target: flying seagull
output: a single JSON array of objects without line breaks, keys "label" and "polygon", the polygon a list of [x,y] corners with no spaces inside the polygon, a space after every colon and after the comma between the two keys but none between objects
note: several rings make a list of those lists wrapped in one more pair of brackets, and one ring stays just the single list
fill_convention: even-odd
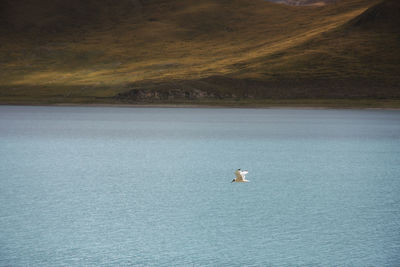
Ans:
[{"label": "flying seagull", "polygon": [[234,182],[249,182],[249,180],[247,180],[246,181],[245,176],[248,172],[249,171],[241,171],[241,169],[239,169],[235,171],[236,178],[231,181]]}]

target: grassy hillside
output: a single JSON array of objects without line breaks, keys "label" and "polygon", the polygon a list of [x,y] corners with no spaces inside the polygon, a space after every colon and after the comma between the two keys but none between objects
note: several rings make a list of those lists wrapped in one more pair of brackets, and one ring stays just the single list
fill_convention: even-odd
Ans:
[{"label": "grassy hillside", "polygon": [[277,3],[287,4],[289,5],[302,6],[309,5],[320,6],[328,4],[330,4],[338,2],[338,0],[267,0]]},{"label": "grassy hillside", "polygon": [[0,62],[0,102],[25,103],[83,102],[88,103],[150,102],[225,101],[244,99],[248,102],[266,99],[358,99],[400,99],[400,44],[399,3],[394,0],[344,0],[331,5],[319,6],[289,6],[258,0],[156,0],[140,1],[120,0],[116,6],[112,0],[70,1],[6,0],[0,3]]}]

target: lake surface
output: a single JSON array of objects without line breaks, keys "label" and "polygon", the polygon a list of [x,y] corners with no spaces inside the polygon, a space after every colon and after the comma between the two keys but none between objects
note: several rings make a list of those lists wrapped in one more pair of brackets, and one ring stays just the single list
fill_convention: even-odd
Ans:
[{"label": "lake surface", "polygon": [[[0,266],[301,266],[400,266],[400,111],[366,110],[228,109],[197,109],[82,107],[34,107],[0,106]],[[237,168],[247,169],[250,183],[230,183]]]}]

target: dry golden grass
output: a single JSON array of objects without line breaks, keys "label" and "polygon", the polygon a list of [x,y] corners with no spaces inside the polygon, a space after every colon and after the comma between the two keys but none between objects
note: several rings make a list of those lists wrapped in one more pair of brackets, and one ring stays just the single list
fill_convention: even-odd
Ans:
[{"label": "dry golden grass", "polygon": [[[380,1],[372,0],[350,0],[324,6],[295,7],[271,3],[261,0],[189,0],[185,1],[171,0],[157,0],[126,10],[113,9],[114,15],[100,13],[101,17],[80,27],[62,28],[61,33],[18,30],[17,34],[7,31],[0,35],[0,59],[2,63],[0,69],[0,98],[61,97],[112,97],[136,84],[149,84],[187,80],[197,80],[215,76],[222,76],[237,79],[252,79],[260,81],[271,81],[291,79],[358,79],[368,77],[381,78],[393,83],[398,73],[399,42],[397,33],[374,32],[361,30],[347,31],[346,24]],[[46,27],[46,21],[41,21],[39,27]],[[50,22],[57,21],[57,12]],[[389,46],[393,53],[384,52]]]}]

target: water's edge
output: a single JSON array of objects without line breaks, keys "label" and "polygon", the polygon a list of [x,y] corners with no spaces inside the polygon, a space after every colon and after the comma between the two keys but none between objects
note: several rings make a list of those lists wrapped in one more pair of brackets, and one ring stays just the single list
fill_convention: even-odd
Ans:
[{"label": "water's edge", "polygon": [[243,102],[211,103],[206,102],[202,103],[101,103],[79,103],[67,102],[47,103],[35,102],[31,103],[9,102],[0,102],[0,106],[49,106],[84,107],[115,107],[138,108],[223,108],[260,109],[338,109],[349,109],[372,110],[400,110],[400,100],[362,102],[356,101],[342,102],[328,101],[324,103],[326,104],[315,102],[306,103],[299,101],[281,102],[273,103],[269,102],[264,104],[260,103],[252,104],[253,103]]}]

